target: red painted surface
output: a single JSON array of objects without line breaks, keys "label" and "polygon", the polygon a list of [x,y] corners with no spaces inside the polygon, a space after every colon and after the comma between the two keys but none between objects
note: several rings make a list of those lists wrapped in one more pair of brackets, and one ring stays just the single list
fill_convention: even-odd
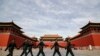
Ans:
[{"label": "red painted surface", "polygon": [[24,38],[23,37],[11,34],[4,33],[0,33],[0,45],[1,47],[5,47],[9,44],[11,40],[15,39],[15,40],[17,47],[20,47],[24,41]]},{"label": "red painted surface", "polygon": [[0,47],[6,47],[11,41],[12,40],[14,39],[16,43],[17,47],[20,47],[26,38],[27,39],[33,41],[32,39],[22,33],[24,32],[20,30],[22,29],[13,22],[0,22]]},{"label": "red painted surface", "polygon": [[11,40],[15,39],[16,44],[19,48],[20,44],[21,46],[24,41],[24,38],[16,35],[13,35],[5,33],[0,33],[0,46],[3,47],[7,46],[9,44]]},{"label": "red painted surface", "polygon": [[90,45],[95,46],[100,46],[100,32],[99,34],[93,33],[95,34],[89,34],[88,36],[80,37],[76,39],[72,40],[72,44],[74,44],[76,48],[77,47],[85,47]]},{"label": "red painted surface", "polygon": [[100,33],[96,34],[93,34],[93,39],[95,47],[96,46],[100,46]]},{"label": "red painted surface", "polygon": [[74,46],[77,47],[82,47],[90,45],[94,46],[93,36],[94,35],[90,34],[89,35],[77,38],[77,39],[72,40],[72,44],[76,45]]},{"label": "red painted surface", "polygon": [[[48,47],[52,47],[55,41],[44,41],[44,42],[47,48]],[[67,46],[66,45],[66,42],[62,41],[58,41],[59,45],[63,47]],[[39,43],[38,41],[37,44]]]},{"label": "red painted surface", "polygon": [[9,42],[9,38],[10,34],[6,33],[0,33],[0,46],[2,47],[7,46],[8,42]]},{"label": "red painted surface", "polygon": [[64,47],[68,44],[64,41],[60,41],[59,44],[60,46]]},{"label": "red painted surface", "polygon": [[9,43],[12,39],[16,39],[15,40],[17,47],[20,47],[24,41],[24,38],[20,36],[11,34],[9,39]]}]

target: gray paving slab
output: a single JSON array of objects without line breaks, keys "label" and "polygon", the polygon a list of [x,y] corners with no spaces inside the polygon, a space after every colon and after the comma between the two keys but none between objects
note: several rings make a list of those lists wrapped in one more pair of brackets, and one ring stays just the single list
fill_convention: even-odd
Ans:
[{"label": "gray paving slab", "polygon": [[[91,50],[93,51],[85,50],[73,50],[73,51],[75,55],[76,56],[100,56],[100,50]],[[55,50],[48,49],[50,48],[45,48],[44,51],[46,56],[52,56],[54,51]],[[15,50],[14,52],[14,56],[20,56],[20,55],[22,52],[22,50]],[[8,51],[0,50],[0,56],[6,56],[8,53]],[[60,49],[61,55],[64,56],[65,56],[66,52],[66,50],[64,49]],[[34,49],[32,50],[34,55],[35,56],[37,56],[38,50],[39,49]],[[27,56],[32,56],[30,54]],[[57,54],[54,56],[59,56]],[[70,53],[69,56],[71,56]],[[41,54],[40,56],[42,56]]]}]

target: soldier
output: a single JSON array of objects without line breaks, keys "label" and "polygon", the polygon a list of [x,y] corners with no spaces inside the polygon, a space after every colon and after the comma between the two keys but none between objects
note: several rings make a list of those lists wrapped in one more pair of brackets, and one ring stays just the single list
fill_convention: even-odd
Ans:
[{"label": "soldier", "polygon": [[15,40],[12,40],[10,44],[9,42],[9,44],[5,50],[5,51],[8,50],[9,52],[10,53],[6,56],[13,56],[13,52],[15,47],[17,48],[15,42]]},{"label": "soldier", "polygon": [[40,42],[37,47],[39,47],[39,51],[37,55],[38,56],[41,54],[44,56],[45,56],[43,49],[43,48],[45,45],[42,39],[41,38]]},{"label": "soldier", "polygon": [[72,48],[71,44],[70,40],[71,41],[69,37],[66,41],[67,41],[67,45],[65,49],[67,49],[66,56],[68,56],[69,52],[72,56],[74,56],[73,52],[71,48]]},{"label": "soldier", "polygon": [[32,51],[33,46],[33,42],[31,40],[28,47],[28,49],[27,56],[30,52],[31,56],[33,56]]},{"label": "soldier", "polygon": [[20,56],[23,56],[25,53],[25,56],[27,56],[27,52],[28,46],[29,45],[28,40],[24,40],[26,41],[20,46],[23,47],[23,51]]},{"label": "soldier", "polygon": [[51,49],[54,48],[55,48],[53,55],[54,56],[55,56],[55,55],[57,52],[59,56],[61,56],[61,54],[59,50],[59,47],[61,47],[58,43],[57,38],[54,44]]}]

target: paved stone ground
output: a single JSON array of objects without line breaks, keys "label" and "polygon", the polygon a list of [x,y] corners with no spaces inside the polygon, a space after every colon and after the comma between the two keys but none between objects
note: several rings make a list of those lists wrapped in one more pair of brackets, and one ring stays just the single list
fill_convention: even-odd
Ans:
[{"label": "paved stone ground", "polygon": [[[100,50],[91,50],[93,51],[85,50],[73,50],[73,51],[75,55],[76,56],[100,56]],[[50,48],[45,48],[44,51],[46,56],[52,56],[54,50],[48,49]],[[20,55],[22,52],[22,50],[15,50],[14,52],[14,56],[20,56]],[[8,51],[0,50],[0,56],[6,56],[8,53]],[[61,55],[64,56],[65,56],[66,52],[66,50],[64,49],[60,49]],[[38,49],[33,49],[33,52],[34,56],[36,56],[38,52]],[[27,56],[32,56],[30,54]],[[54,56],[59,56],[57,54]],[[70,53],[69,56],[71,56]],[[42,56],[41,54],[40,56]]]}]

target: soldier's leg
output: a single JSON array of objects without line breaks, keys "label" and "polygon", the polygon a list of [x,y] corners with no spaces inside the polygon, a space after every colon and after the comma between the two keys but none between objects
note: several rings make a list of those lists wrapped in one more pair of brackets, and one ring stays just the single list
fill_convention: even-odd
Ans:
[{"label": "soldier's leg", "polygon": [[30,50],[31,56],[33,56],[32,50]]},{"label": "soldier's leg", "polygon": [[69,52],[69,50],[67,50],[66,55],[67,56],[68,56]]},{"label": "soldier's leg", "polygon": [[30,51],[29,49],[27,52],[27,56],[30,52]]},{"label": "soldier's leg", "polygon": [[57,51],[58,55],[61,56],[61,55],[60,51]]},{"label": "soldier's leg", "polygon": [[72,56],[74,56],[74,55],[72,50],[69,51]]},{"label": "soldier's leg", "polygon": [[39,56],[41,52],[40,49],[37,55],[38,56]]},{"label": "soldier's leg", "polygon": [[57,51],[54,51],[53,56],[55,56],[56,52]]},{"label": "soldier's leg", "polygon": [[9,52],[8,56],[12,56],[13,52],[14,51],[10,49]]},{"label": "soldier's leg", "polygon": [[23,51],[20,56],[23,56],[26,52],[26,50],[23,50]]},{"label": "soldier's leg", "polygon": [[23,50],[20,56],[23,56],[24,52],[24,50]]},{"label": "soldier's leg", "polygon": [[41,52],[43,56],[45,56],[45,53],[43,51]]},{"label": "soldier's leg", "polygon": [[27,56],[27,49],[25,52],[25,56]]},{"label": "soldier's leg", "polygon": [[13,50],[11,50],[11,56],[13,56]]}]

